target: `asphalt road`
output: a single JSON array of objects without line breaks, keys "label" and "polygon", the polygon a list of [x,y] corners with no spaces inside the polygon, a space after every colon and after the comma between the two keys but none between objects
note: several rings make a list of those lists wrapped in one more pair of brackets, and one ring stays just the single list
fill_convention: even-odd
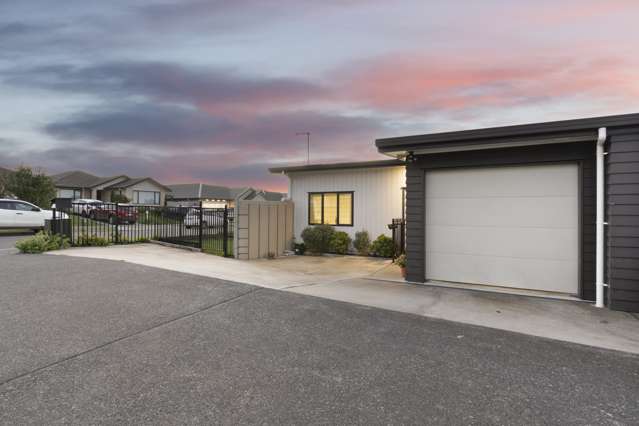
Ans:
[{"label": "asphalt road", "polygon": [[234,424],[241,423],[318,424],[636,424],[639,420],[639,357],[490,329],[437,320],[112,261],[41,255],[10,255],[0,259],[0,424]]},{"label": "asphalt road", "polygon": [[15,244],[18,240],[26,238],[34,234],[31,232],[14,232],[0,231],[0,256],[8,254],[15,253],[18,249],[15,249]]}]

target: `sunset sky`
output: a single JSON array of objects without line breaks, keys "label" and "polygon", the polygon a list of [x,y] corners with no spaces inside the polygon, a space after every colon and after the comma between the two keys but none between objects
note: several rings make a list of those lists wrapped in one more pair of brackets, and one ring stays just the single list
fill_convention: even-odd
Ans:
[{"label": "sunset sky", "polygon": [[286,190],[286,177],[269,175],[266,167],[306,161],[306,141],[295,132],[312,132],[311,160],[317,163],[381,158],[373,146],[374,138],[621,113],[639,112],[639,1],[548,0],[416,1],[184,0],[143,1],[27,0],[0,2],[0,165],[12,167],[23,164],[55,172],[78,169],[101,175],[151,176],[166,184],[192,182]]}]

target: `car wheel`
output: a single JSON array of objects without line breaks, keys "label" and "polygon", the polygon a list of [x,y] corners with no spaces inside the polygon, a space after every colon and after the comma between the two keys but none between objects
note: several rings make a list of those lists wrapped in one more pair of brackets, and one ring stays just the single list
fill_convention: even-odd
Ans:
[{"label": "car wheel", "polygon": [[206,221],[202,221],[202,228],[206,228],[208,227],[208,223]]},{"label": "car wheel", "polygon": [[96,216],[95,212],[91,211],[88,216],[89,216],[90,219],[95,220],[96,220]]},{"label": "car wheel", "polygon": [[112,226],[113,225],[117,224],[117,217],[115,216],[110,216],[109,218],[109,222]]}]

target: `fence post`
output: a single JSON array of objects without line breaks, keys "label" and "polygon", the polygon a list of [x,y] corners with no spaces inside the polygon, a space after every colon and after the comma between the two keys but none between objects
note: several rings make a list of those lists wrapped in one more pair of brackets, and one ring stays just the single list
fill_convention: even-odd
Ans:
[{"label": "fence post", "polygon": [[56,212],[57,208],[53,208],[52,211],[52,215],[51,232],[52,234],[56,234],[57,232],[57,227],[56,223],[57,221],[57,217]]},{"label": "fence post", "polygon": [[223,222],[223,247],[224,257],[228,257],[228,207],[225,203],[224,209]]},{"label": "fence post", "polygon": [[117,201],[115,204],[115,213],[114,211],[115,217],[115,244],[118,244],[119,242],[119,219],[118,214],[119,204]]},{"label": "fence post", "polygon": [[203,243],[203,216],[202,201],[200,201],[199,204],[199,248],[202,249]]}]

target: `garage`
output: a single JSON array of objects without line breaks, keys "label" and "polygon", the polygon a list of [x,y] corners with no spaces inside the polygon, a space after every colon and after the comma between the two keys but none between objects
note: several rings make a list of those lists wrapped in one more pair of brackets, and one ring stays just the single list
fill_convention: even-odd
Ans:
[{"label": "garage", "polygon": [[578,168],[576,164],[541,165],[432,170],[426,173],[426,279],[518,288],[574,294],[578,293]]}]

